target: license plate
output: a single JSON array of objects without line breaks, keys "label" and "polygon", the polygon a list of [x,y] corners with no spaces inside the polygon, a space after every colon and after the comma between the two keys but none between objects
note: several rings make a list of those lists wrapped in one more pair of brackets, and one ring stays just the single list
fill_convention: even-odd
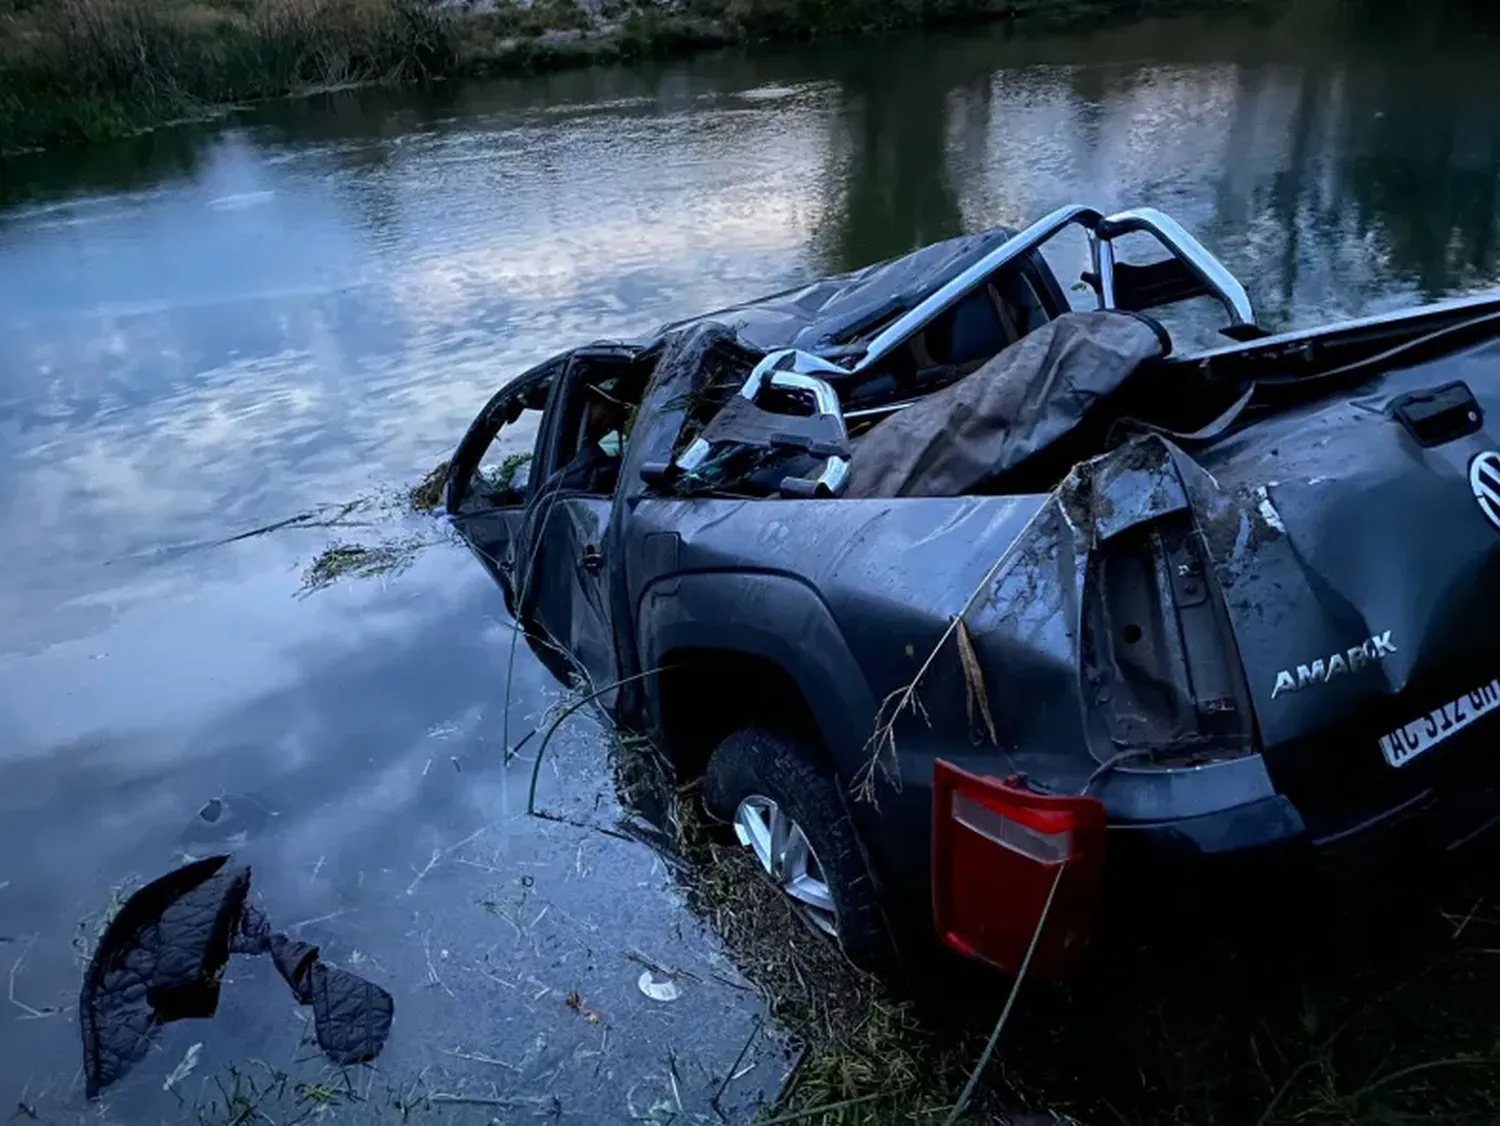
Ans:
[{"label": "license plate", "polygon": [[1391,767],[1400,767],[1461,731],[1489,712],[1500,710],[1500,678],[1472,691],[1391,733],[1380,738],[1380,748]]}]

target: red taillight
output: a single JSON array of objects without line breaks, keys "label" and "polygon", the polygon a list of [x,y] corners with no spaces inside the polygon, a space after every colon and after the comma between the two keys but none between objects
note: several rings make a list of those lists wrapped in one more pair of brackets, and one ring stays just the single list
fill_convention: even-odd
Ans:
[{"label": "red taillight", "polygon": [[1061,865],[1064,869],[1028,971],[1029,976],[1051,979],[1067,975],[1089,946],[1098,905],[1104,852],[1105,816],[1101,802],[1087,797],[1062,797],[1032,793],[1013,780],[973,775],[939,759],[934,770],[933,892],[935,925],[943,942],[963,954],[983,960],[1010,974],[1018,973]]}]

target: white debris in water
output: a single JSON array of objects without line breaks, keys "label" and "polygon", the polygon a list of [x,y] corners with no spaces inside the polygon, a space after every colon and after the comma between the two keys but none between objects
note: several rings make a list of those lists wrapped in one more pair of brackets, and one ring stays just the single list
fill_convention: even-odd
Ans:
[{"label": "white debris in water", "polygon": [[648,998],[661,1002],[669,1002],[674,1001],[680,996],[680,991],[676,984],[669,978],[658,981],[652,971],[648,969],[642,972],[638,981],[638,987]]},{"label": "white debris in water", "polygon": [[163,1086],[163,1091],[171,1091],[174,1086],[188,1078],[197,1067],[203,1046],[201,1042],[196,1042],[188,1048],[182,1060],[165,1079]]},{"label": "white debris in water", "polygon": [[271,201],[274,197],[274,192],[269,190],[233,194],[216,198],[208,202],[208,207],[213,210],[222,211],[237,211],[262,205]]}]

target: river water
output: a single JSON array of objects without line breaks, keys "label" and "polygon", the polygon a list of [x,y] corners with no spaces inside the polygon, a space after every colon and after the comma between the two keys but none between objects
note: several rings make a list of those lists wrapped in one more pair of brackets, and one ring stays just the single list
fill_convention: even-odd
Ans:
[{"label": "river water", "polygon": [[[505,727],[524,732],[557,693],[523,649],[507,692],[510,635],[499,595],[463,551],[438,542],[403,571],[298,596],[303,568],[332,539],[438,538],[430,522],[378,504],[344,514],[345,501],[396,494],[444,456],[496,385],[551,352],[592,337],[625,335],[974,228],[1022,222],[1067,201],[1167,209],[1244,279],[1264,324],[1279,330],[1489,287],[1500,281],[1500,70],[1484,33],[1341,17],[1336,5],[1301,4],[1282,14],[1159,21],[1065,36],[1018,36],[999,28],[440,88],[428,94],[367,90],[283,103],[114,145],[12,160],[0,177],[0,599],[0,973],[0,1108],[20,1100],[55,1121],[79,1116],[76,936],[86,942],[112,892],[219,846],[245,855],[271,920],[391,988],[398,1005],[392,1042],[353,1113],[361,1121],[431,1091],[525,1102],[439,1107],[442,1121],[542,1113],[573,1122],[703,1113],[738,1058],[723,1105],[733,1118],[776,1090],[786,1064],[774,1041],[753,1035],[763,1012],[650,850],[593,830],[523,817],[526,762],[500,767]],[[229,1066],[322,1081],[299,1047],[305,1018],[265,966],[235,963],[215,1022],[166,1028],[154,1053],[105,1105],[105,1121],[188,1120]],[[587,826],[613,824],[604,742],[580,721],[543,772],[542,803]],[[630,953],[695,970],[675,1003],[645,998]],[[309,513],[360,526],[288,528],[226,543],[233,536]],[[167,1094],[162,1078],[200,1041],[199,1070]],[[564,1003],[574,989],[604,1019],[596,1025]],[[233,815],[208,823],[198,812],[217,796]]]}]

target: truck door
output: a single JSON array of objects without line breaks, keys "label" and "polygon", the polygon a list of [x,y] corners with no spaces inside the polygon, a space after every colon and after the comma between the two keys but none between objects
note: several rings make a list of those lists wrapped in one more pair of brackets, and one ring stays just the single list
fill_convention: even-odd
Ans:
[{"label": "truck door", "polygon": [[543,431],[544,409],[562,364],[550,363],[514,379],[493,396],[473,422],[451,460],[445,485],[445,506],[456,530],[501,588],[509,611],[516,615],[518,545],[527,508],[535,490],[534,462]]},{"label": "truck door", "polygon": [[520,615],[541,647],[565,650],[571,674],[582,679],[607,711],[613,707],[617,691],[607,687],[619,677],[610,613],[610,572],[620,561],[611,559],[607,536],[631,413],[645,376],[629,367],[636,355],[633,349],[606,347],[575,352],[551,396],[535,469],[536,488],[527,506],[519,542]]}]

